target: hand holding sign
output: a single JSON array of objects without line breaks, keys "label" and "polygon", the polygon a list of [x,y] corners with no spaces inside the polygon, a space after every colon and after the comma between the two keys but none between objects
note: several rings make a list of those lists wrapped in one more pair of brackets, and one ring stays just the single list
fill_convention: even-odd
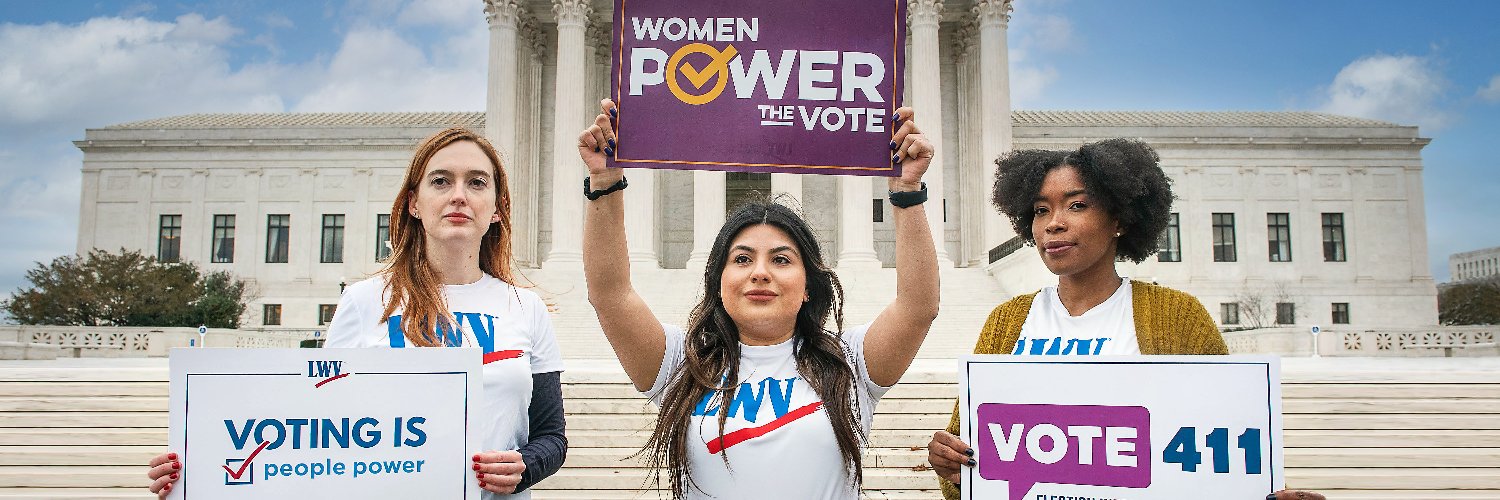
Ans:
[{"label": "hand holding sign", "polygon": [[160,498],[165,498],[180,477],[181,465],[175,453],[164,453],[155,457],[150,461],[147,475],[152,481],[149,490]]},{"label": "hand holding sign", "polygon": [[520,453],[516,451],[489,451],[483,453],[475,454],[472,458],[474,463],[473,468],[482,488],[488,491],[500,494],[512,494],[522,479],[522,474],[526,468]]},{"label": "hand holding sign", "polygon": [[934,155],[934,148],[917,127],[915,122],[913,108],[903,107],[898,109],[892,118],[895,125],[899,126],[891,142],[893,152],[892,161],[893,165],[899,165],[900,176],[891,178],[889,182],[891,191],[916,191],[920,189],[921,179],[929,166]]}]

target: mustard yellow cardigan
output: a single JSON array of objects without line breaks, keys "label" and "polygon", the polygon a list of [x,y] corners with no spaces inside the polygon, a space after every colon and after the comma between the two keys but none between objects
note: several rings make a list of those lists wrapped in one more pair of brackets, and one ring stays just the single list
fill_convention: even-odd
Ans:
[{"label": "mustard yellow cardigan", "polygon": [[[1190,354],[1203,355],[1228,355],[1228,349],[1216,325],[1200,302],[1190,294],[1162,286],[1132,280],[1132,309],[1139,351],[1146,355]],[[974,350],[975,354],[1009,354],[1017,340],[1036,293],[1016,297],[994,309],[984,326]],[[951,500],[960,498],[959,488],[944,479],[939,479],[945,498]],[[959,429],[959,416],[956,404],[947,432],[957,434]]]}]

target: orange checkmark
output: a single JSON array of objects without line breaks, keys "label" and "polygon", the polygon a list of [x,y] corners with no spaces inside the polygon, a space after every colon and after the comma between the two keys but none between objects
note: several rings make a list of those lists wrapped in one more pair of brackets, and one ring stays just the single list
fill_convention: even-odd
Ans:
[{"label": "orange checkmark", "polygon": [[704,70],[698,70],[686,61],[680,64],[679,69],[694,87],[702,88],[711,78],[727,69],[727,63],[737,54],[737,50],[732,46],[727,46],[722,52],[715,52],[710,49],[702,51],[713,59],[706,65]]},{"label": "orange checkmark", "polygon": [[242,462],[238,471],[233,471],[227,465],[221,466],[233,479],[238,480],[242,477],[247,470],[251,462],[259,452],[260,453],[271,441],[264,441]]}]

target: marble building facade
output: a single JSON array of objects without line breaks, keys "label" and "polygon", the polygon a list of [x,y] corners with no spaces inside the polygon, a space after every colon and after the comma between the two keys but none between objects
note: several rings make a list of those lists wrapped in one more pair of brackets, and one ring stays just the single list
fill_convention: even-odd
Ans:
[{"label": "marble building facade", "polygon": [[[1293,324],[1329,324],[1341,310],[1349,323],[1409,326],[1436,324],[1435,290],[1427,270],[1420,151],[1427,144],[1414,127],[1314,113],[1280,112],[1192,112],[1012,111],[1005,49],[1011,1],[911,0],[906,102],[940,151],[927,180],[934,199],[926,205],[944,267],[990,274],[1011,294],[1025,293],[1051,281],[1030,248],[1014,252],[1014,234],[988,203],[994,158],[1014,148],[1068,148],[1106,137],[1140,137],[1158,148],[1178,191],[1179,231],[1172,260],[1122,266],[1122,272],[1196,293],[1218,320],[1232,327],[1220,305],[1248,295],[1297,304]],[[489,88],[484,112],[417,113],[213,114],[166,117],[87,130],[77,145],[84,153],[79,250],[133,248],[232,271],[255,282],[259,296],[249,310],[249,323],[264,324],[274,308],[281,326],[316,326],[340,287],[379,269],[381,226],[416,141],[444,126],[480,127],[503,153],[514,202],[516,259],[523,268],[566,271],[580,267],[583,168],[576,159],[575,138],[608,91],[610,2],[578,0],[476,0],[476,15],[485,15],[490,27]],[[631,172],[626,197],[633,266],[699,269],[727,206],[752,192],[785,193],[799,201],[833,261],[842,269],[876,269],[893,263],[893,230],[882,181],[865,177],[644,170]],[[1236,258],[1223,260],[1225,234],[1235,237]],[[1340,255],[1324,254],[1336,232]],[[1219,214],[1234,214],[1229,232]]]}]

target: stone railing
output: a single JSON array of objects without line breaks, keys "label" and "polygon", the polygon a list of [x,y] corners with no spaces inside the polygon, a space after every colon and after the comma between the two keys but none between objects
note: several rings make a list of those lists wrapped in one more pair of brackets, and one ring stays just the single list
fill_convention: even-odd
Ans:
[{"label": "stone railing", "polygon": [[[1500,326],[1435,326],[1426,328],[1331,328],[1322,330],[1316,335],[1317,353],[1322,356],[1385,357],[1500,356],[1496,341]],[[1273,353],[1285,356],[1312,356],[1314,336],[1309,329],[1300,327],[1277,327],[1223,333],[1231,353]]]},{"label": "stone railing", "polygon": [[[11,342],[19,344],[36,344],[63,348],[65,355],[96,357],[165,357],[171,348],[197,346],[200,340],[197,328],[179,327],[104,327],[24,326],[0,326],[0,342]],[[323,331],[310,329],[209,329],[202,339],[203,347],[264,348],[299,347],[301,340],[321,338]]]}]

